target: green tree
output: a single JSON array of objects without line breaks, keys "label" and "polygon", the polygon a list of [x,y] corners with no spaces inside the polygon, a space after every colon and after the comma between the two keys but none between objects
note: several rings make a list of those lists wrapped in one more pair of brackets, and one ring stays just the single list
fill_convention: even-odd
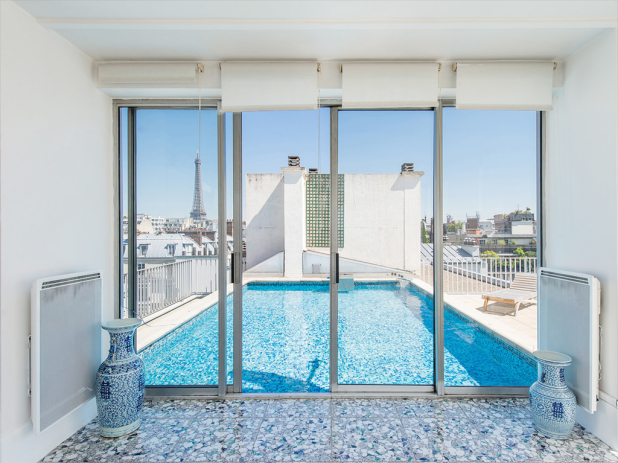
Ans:
[{"label": "green tree", "polygon": [[505,240],[499,240],[497,244],[500,245],[505,245],[507,244]]},{"label": "green tree", "polygon": [[537,255],[537,253],[533,251],[527,251],[526,253],[525,251],[525,256],[528,257],[536,257]]},{"label": "green tree", "polygon": [[499,257],[497,253],[493,251],[489,250],[482,253],[483,257],[490,258],[497,258]]},{"label": "green tree", "polygon": [[525,257],[526,253],[523,251],[522,247],[518,247],[513,253],[519,257]]}]

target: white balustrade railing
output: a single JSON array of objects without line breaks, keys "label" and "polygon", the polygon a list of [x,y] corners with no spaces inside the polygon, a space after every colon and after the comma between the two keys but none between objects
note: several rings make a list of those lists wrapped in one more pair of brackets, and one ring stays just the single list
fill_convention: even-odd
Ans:
[{"label": "white balustrade railing", "polygon": [[[480,258],[461,258],[460,260],[444,262],[443,291],[449,294],[483,294],[507,288],[518,273],[536,273],[537,261],[536,257],[482,257]],[[433,284],[433,263],[429,261],[421,261],[420,277],[423,281]]]},{"label": "white balustrade railing", "polygon": [[[155,313],[195,295],[206,295],[216,291],[218,287],[218,256],[205,256],[201,257],[188,257],[169,264],[155,265],[137,271],[136,289],[137,303],[136,310],[138,315],[143,318]],[[123,314],[127,317],[128,299],[128,275],[124,273],[123,282]],[[228,261],[227,272],[227,281],[230,282],[230,267]],[[245,266],[245,258],[243,258],[243,270]]]}]

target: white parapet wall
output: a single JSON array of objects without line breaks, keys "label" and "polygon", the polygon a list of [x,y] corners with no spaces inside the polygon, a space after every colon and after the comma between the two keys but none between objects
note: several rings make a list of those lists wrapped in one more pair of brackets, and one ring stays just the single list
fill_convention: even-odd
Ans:
[{"label": "white parapet wall", "polygon": [[246,232],[246,267],[248,271],[258,264],[270,258],[284,250],[284,197],[283,174],[245,174],[245,217],[247,225]]},{"label": "white parapet wall", "polygon": [[400,174],[344,174],[344,245],[339,251],[340,257],[390,268],[405,270],[411,272],[420,270],[420,255],[421,235],[420,230],[421,190],[420,186],[422,171]]},{"label": "white parapet wall", "polygon": [[284,200],[284,276],[293,278],[302,277],[303,271],[302,255],[306,245],[306,226],[305,187],[306,183],[305,178],[307,174],[305,168],[299,167],[283,167]]},{"label": "white parapet wall", "polygon": [[[420,271],[420,257],[421,239],[420,232],[421,182],[422,172],[411,172],[400,174],[344,174],[344,245],[339,250],[341,258],[361,264],[411,272]],[[306,199],[306,173],[303,167],[284,167],[281,174],[246,174],[246,217],[247,269],[260,274],[261,263],[284,251],[284,273],[286,277],[300,277],[308,272],[307,255],[303,263],[303,252],[308,250],[320,253],[328,252],[328,248],[307,248]]]}]

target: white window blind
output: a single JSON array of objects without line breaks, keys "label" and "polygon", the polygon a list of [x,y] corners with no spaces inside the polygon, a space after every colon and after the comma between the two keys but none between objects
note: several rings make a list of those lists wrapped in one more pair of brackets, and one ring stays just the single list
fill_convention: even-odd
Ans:
[{"label": "white window blind", "polygon": [[238,111],[281,110],[302,110],[317,109],[317,63],[301,62],[224,62],[221,67],[222,110],[227,112]]},{"label": "white window blind", "polygon": [[438,100],[438,63],[347,63],[343,65],[342,88],[342,107],[347,108],[403,108],[436,107]]},{"label": "white window blind", "polygon": [[522,62],[520,63],[457,63],[457,76],[456,105],[457,109],[523,110],[552,110],[553,68],[553,62]]}]

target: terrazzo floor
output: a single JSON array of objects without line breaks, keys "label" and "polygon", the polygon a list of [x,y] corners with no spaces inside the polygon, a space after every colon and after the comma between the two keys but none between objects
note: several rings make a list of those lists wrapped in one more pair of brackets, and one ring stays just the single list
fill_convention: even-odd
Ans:
[{"label": "terrazzo floor", "polygon": [[343,399],[214,400],[158,400],[145,402],[142,425],[137,431],[117,439],[101,438],[96,419],[61,444],[44,458],[43,462],[101,463],[114,462],[260,462],[451,461],[462,462],[485,461],[582,462],[618,461],[618,455],[596,437],[577,425],[570,440],[558,440],[545,437],[535,432],[529,411],[527,399]]}]

